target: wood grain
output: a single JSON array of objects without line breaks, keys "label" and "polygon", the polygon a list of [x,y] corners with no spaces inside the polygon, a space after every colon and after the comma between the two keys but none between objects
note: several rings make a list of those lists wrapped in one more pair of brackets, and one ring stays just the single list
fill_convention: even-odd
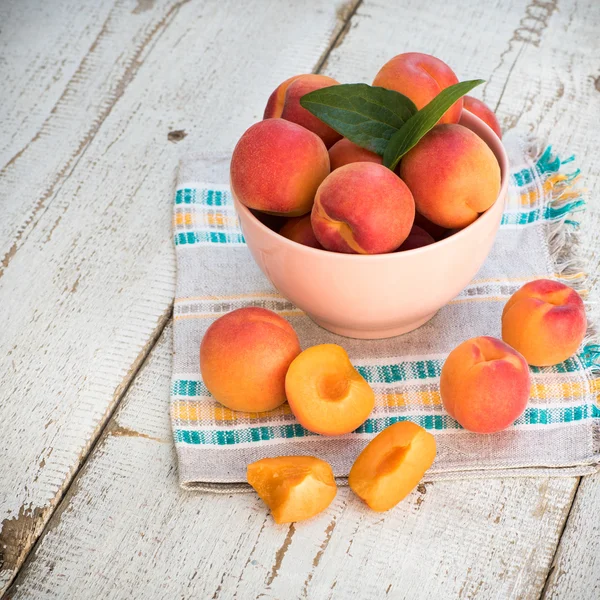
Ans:
[{"label": "wood grain", "polygon": [[[10,317],[2,330],[7,359],[1,362],[0,445],[3,462],[0,472],[0,590],[10,581],[89,449],[169,317],[174,287],[174,265],[170,226],[170,202],[180,148],[231,148],[239,135],[257,117],[265,98],[276,84],[293,73],[312,70],[340,30],[346,5],[317,0],[304,7],[294,3],[174,2],[116,2],[82,59],[65,86],[31,143],[21,152],[20,145],[1,176],[3,204],[13,235],[0,282],[0,304]],[[34,9],[25,14],[16,6],[16,26],[39,18]],[[167,134],[181,129],[188,135],[176,144]],[[17,204],[22,208],[24,221],[10,215]],[[225,81],[239,95],[226,93],[221,83]],[[54,54],[48,64],[61,58]]]},{"label": "wood grain", "polygon": [[553,563],[543,595],[543,600],[559,600],[572,598],[579,600],[597,600],[600,596],[600,518],[600,473],[582,479]]},{"label": "wood grain", "polygon": [[346,488],[340,489],[331,507],[319,517],[305,523],[277,526],[255,494],[217,495],[179,490],[168,414],[171,335],[169,325],[88,459],[7,596],[14,599],[36,598],[224,598],[324,599],[331,598],[400,599],[489,598],[538,598],[563,523],[576,485],[573,478],[481,480],[421,485],[399,506],[385,514],[371,512]]}]

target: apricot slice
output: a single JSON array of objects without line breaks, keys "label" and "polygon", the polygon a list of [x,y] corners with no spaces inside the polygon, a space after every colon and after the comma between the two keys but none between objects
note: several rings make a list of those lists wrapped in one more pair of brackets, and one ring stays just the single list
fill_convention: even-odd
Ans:
[{"label": "apricot slice", "polygon": [[300,423],[310,431],[325,435],[340,435],[353,431],[365,421],[373,409],[375,397],[369,385],[353,366],[345,350],[336,344],[323,344],[311,347],[301,353],[292,361],[286,376],[285,386],[287,399],[292,411]]},{"label": "apricot slice", "polygon": [[327,462],[312,456],[284,456],[273,458],[266,458],[247,465],[247,481],[255,489],[259,496],[271,510],[274,519],[278,524],[306,520],[325,510],[332,502],[337,492],[337,488],[332,469]]},{"label": "apricot slice", "polygon": [[374,438],[358,456],[351,469],[348,481],[351,488],[371,509],[381,512],[391,509],[409,494],[417,485],[433,462],[436,455],[436,444],[434,436],[421,427],[411,422],[398,422],[385,429]]}]

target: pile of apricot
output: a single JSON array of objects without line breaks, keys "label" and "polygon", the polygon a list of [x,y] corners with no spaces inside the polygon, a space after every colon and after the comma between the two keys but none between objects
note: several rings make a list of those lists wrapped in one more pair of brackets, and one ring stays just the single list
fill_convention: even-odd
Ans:
[{"label": "pile of apricot", "polygon": [[[342,435],[352,432],[366,421],[374,407],[375,395],[368,383],[353,366],[345,350],[337,344],[316,345],[301,351],[297,335],[289,323],[279,315],[263,308],[249,307],[232,311],[216,320],[208,329],[202,341],[200,351],[200,365],[204,383],[215,399],[230,409],[249,412],[260,412],[274,409],[287,401],[297,420],[309,431],[326,436]],[[410,422],[399,422],[382,431],[358,456],[349,476],[350,487],[374,510],[382,511],[393,507],[413,489],[433,462],[436,451],[435,438],[422,428]],[[310,456],[282,456],[262,459],[247,466],[247,480],[271,509],[275,522],[282,523],[307,519],[326,509],[335,496],[337,488],[331,465],[318,458]]]},{"label": "pile of apricot", "polygon": [[[255,413],[274,409],[287,401],[297,420],[309,431],[326,436],[349,434],[364,423],[374,408],[375,396],[373,390],[352,364],[345,350],[337,344],[316,345],[302,351],[296,332],[281,316],[263,308],[249,307],[232,311],[216,320],[208,329],[201,343],[200,364],[203,381],[215,399],[230,409]],[[577,350],[585,335],[586,321],[584,305],[578,293],[558,281],[538,280],[526,284],[508,300],[502,316],[502,340],[485,336],[466,340],[450,353],[442,368],[440,390],[445,410],[466,429],[478,433],[493,433],[507,428],[523,413],[529,399],[531,385],[528,365],[547,366],[564,361]],[[436,452],[435,438],[422,428],[408,421],[400,421],[386,428],[371,441],[357,458],[349,474],[349,487],[374,511],[389,510],[410,493],[433,463]],[[283,456],[263,459],[248,465],[247,479],[270,508],[277,523],[307,519],[326,509],[336,495],[336,483],[331,466],[319,458],[310,456]]]},{"label": "pile of apricot", "polygon": [[[369,254],[409,250],[433,243],[470,224],[496,200],[500,187],[500,167],[487,145],[473,132],[457,124],[464,109],[481,117],[500,136],[501,132],[494,114],[480,101],[466,97],[453,104],[440,121],[402,159],[396,173],[383,166],[381,157],[350,142],[302,107],[298,100],[310,91],[337,84],[336,80],[318,75],[300,75],[283,82],[268,99],[264,120],[246,130],[236,147],[231,162],[231,183],[236,197],[248,207],[263,214],[286,217],[278,233],[300,244],[330,251]],[[298,422],[312,433],[327,436],[349,434],[366,421],[375,405],[375,393],[353,365],[344,349],[336,344],[317,345],[302,351],[295,331],[284,318],[266,309],[253,307],[236,310],[217,319],[207,330],[200,347],[200,365],[203,381],[214,398],[229,409],[256,413],[274,409],[287,401]],[[508,300],[502,316],[502,340],[485,336],[466,340],[450,353],[441,371],[440,390],[445,409],[463,428],[478,433],[493,433],[509,427],[524,412],[531,389],[529,365],[546,366],[560,363],[576,352],[586,333],[585,305],[576,291],[555,280],[536,280],[525,285]],[[351,489],[373,510],[384,511],[396,505],[417,485],[436,457],[435,437],[410,421],[398,421],[380,432],[357,457],[348,476]],[[336,495],[336,482],[331,465],[314,456],[282,456],[262,459],[247,466],[247,478],[280,524],[310,518],[327,508]],[[373,84],[406,94],[419,110],[458,78],[440,59],[412,52],[395,57],[380,70]]]},{"label": "pile of apricot", "polygon": [[[382,165],[382,156],[354,144],[301,106],[300,99],[307,93],[338,84],[336,80],[323,75],[305,74],[285,80],[269,97],[262,121],[253,125],[243,134],[234,150],[231,163],[231,186],[238,200],[255,212],[283,217],[274,227],[282,236],[310,247],[345,253],[376,254],[408,250],[434,243],[469,225],[495,202],[500,191],[501,179],[499,164],[487,144],[469,129],[458,124],[463,110],[470,111],[481,118],[501,137],[500,127],[494,113],[481,101],[468,97],[459,99],[444,114],[436,126],[404,156],[394,172]],[[372,84],[402,93],[421,109],[446,87],[458,83],[456,75],[444,62],[432,56],[419,53],[405,53],[395,57],[383,66]]]}]

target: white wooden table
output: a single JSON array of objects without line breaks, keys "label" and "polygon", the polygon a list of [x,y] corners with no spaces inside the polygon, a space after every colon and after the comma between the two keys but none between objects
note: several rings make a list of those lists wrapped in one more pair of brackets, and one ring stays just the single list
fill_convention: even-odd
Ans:
[{"label": "white wooden table", "polygon": [[597,233],[600,227],[600,3],[596,0],[516,0],[496,1],[350,0],[346,2],[276,0],[1,0],[0,9],[0,303],[2,310],[0,418],[0,588],[10,598],[343,598],[509,598],[600,599],[600,477],[495,479],[422,485],[401,505],[385,515],[369,513],[344,489],[326,514],[307,523],[276,527],[254,494],[220,496],[179,490],[168,416],[174,262],[170,231],[171,199],[178,153],[200,149],[228,150],[246,127],[260,118],[267,96],[279,82],[296,73],[320,71],[345,82],[370,81],[380,65],[396,53],[411,50],[433,53],[450,63],[460,78],[486,77],[480,96],[497,111],[503,126],[552,142],[558,152],[577,154],[589,191],[590,209],[582,232],[592,272],[598,272]]}]

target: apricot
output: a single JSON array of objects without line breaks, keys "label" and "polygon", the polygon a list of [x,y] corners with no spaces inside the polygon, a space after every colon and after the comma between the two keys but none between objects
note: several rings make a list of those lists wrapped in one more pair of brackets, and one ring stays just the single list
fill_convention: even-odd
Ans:
[{"label": "apricot", "polygon": [[437,125],[416,144],[401,160],[399,174],[413,194],[416,210],[433,223],[449,229],[462,228],[473,222],[497,200],[501,184],[501,176],[499,164],[494,154],[484,141],[469,129],[460,125]]},{"label": "apricot", "polygon": [[496,134],[501,140],[502,136],[502,132],[499,123],[495,114],[485,103],[480,100],[470,96],[463,96],[463,109],[475,115],[485,122]]},{"label": "apricot", "polygon": [[299,125],[283,119],[269,119],[252,125],[242,136],[234,149],[231,161],[230,172],[232,190],[239,201],[249,208],[279,215],[292,216],[299,216],[307,213],[311,210],[317,188],[329,173],[329,159],[326,147],[318,136]]},{"label": "apricot", "polygon": [[333,171],[318,188],[311,216],[312,226],[316,237],[323,247],[329,250],[346,253],[375,254],[390,252],[398,248],[409,235],[414,219],[415,208],[413,198],[407,186],[391,171],[382,165],[366,162],[359,162],[346,165]]},{"label": "apricot", "polygon": [[304,215],[306,216],[290,218],[279,231],[280,235],[300,244],[319,249],[323,248],[316,238],[312,228],[310,215]]},{"label": "apricot", "polygon": [[[382,67],[373,81],[373,85],[382,87],[399,92],[411,99],[418,109],[422,108],[432,100],[444,89],[458,82],[458,78],[449,66],[439,59],[431,55],[415,52],[410,52],[395,56]],[[463,106],[462,97],[452,105],[440,119],[439,123],[457,123],[460,118]]]},{"label": "apricot", "polygon": [[260,412],[273,409],[285,402],[285,378],[288,367],[301,351],[297,335],[289,323],[274,312],[259,307],[249,307],[235,310],[217,319],[206,331],[200,347],[200,366],[203,382],[216,400],[228,408],[239,411]]},{"label": "apricot", "polygon": [[312,432],[327,435],[339,435],[351,432],[361,425],[368,417],[374,406],[375,396],[369,385],[352,365],[346,352],[342,347],[334,344],[323,344],[308,348],[295,358],[290,366],[285,379],[285,390],[291,410],[303,427]]},{"label": "apricot", "polygon": [[329,149],[330,167],[332,171],[344,165],[359,162],[371,162],[381,164],[383,160],[381,156],[357,145],[352,142],[347,138],[343,138],[337,142]]},{"label": "apricot", "polygon": [[339,84],[336,80],[328,76],[313,74],[303,74],[289,78],[277,87],[268,100],[263,119],[276,118],[282,118],[300,125],[313,132],[321,138],[328,148],[343,136],[337,132],[300,105],[300,98],[309,92]]},{"label": "apricot", "polygon": [[448,236],[449,231],[448,229],[435,224],[422,215],[417,211],[415,214],[415,219],[414,224],[419,227],[425,231],[436,241],[443,239]]},{"label": "apricot", "polygon": [[524,412],[529,398],[531,386],[529,369],[523,356],[501,340],[491,337],[484,336],[470,339],[462,343],[450,353],[442,368],[440,383],[440,391],[443,404],[447,412],[466,429],[478,433],[492,433],[500,431],[508,427]]},{"label": "apricot", "polygon": [[410,250],[429,245],[435,243],[435,241],[431,235],[417,225],[414,224],[409,235],[399,248],[398,251],[403,251]]},{"label": "apricot", "polygon": [[326,509],[336,496],[337,488],[331,467],[327,462],[311,456],[284,456],[275,458],[266,458],[247,465],[247,481],[255,489],[259,496],[271,510],[272,515],[277,524],[294,522],[309,519]]},{"label": "apricot", "polygon": [[436,455],[436,444],[434,436],[421,427],[411,422],[405,421],[390,425],[376,436],[359,455],[350,470],[348,482],[352,490],[372,509],[379,512],[387,511],[395,506],[414,489],[432,464]]},{"label": "apricot", "polygon": [[553,280],[541,279],[527,283],[511,296],[504,308],[502,316],[502,339],[522,354],[528,363],[535,366],[550,366],[563,362],[577,351],[584,338],[587,327],[587,321],[584,303],[577,292],[565,284]]}]

